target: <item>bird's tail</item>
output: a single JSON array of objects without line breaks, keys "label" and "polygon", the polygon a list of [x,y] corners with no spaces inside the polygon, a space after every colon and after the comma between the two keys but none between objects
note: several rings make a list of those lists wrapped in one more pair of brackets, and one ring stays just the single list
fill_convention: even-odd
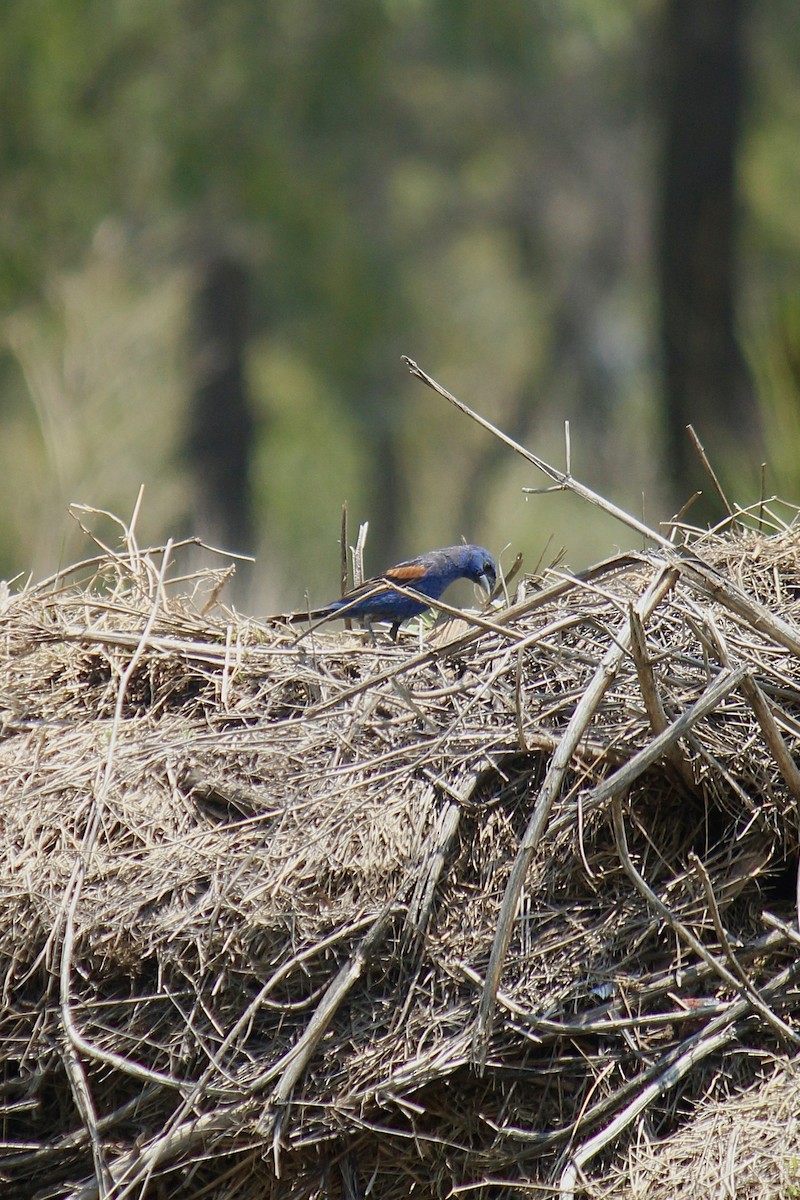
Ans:
[{"label": "bird's tail", "polygon": [[281,619],[289,623],[313,622],[320,621],[335,615],[336,609],[330,606],[327,606],[322,608],[299,611],[281,615]]}]

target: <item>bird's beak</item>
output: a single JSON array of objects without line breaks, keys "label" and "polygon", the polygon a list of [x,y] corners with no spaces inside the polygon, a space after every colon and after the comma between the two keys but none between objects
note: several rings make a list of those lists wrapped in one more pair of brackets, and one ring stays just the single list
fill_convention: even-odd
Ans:
[{"label": "bird's beak", "polygon": [[491,597],[496,582],[490,578],[487,574],[481,573],[478,577],[477,581],[482,590],[485,592],[487,599]]}]

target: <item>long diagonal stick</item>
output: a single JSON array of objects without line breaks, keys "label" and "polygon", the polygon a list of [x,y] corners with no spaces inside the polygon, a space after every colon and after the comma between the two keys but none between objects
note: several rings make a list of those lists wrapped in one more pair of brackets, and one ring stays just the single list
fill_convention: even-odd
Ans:
[{"label": "long diagonal stick", "polygon": [[661,534],[577,480],[569,473],[560,471],[507,435],[440,385],[407,356],[402,356],[411,374],[534,466],[564,489],[572,492],[656,544],[662,550],[667,561],[679,567],[684,578],[698,591],[713,598],[757,630],[768,633],[775,641],[800,657],[800,630],[755,600],[690,550],[676,546]]},{"label": "long diagonal stick", "polygon": [[401,356],[411,374],[452,404],[464,414],[481,426],[563,488],[573,492],[589,503],[600,508],[613,517],[663,548],[674,551],[675,547],[668,539],[639,520],[578,481],[571,474],[560,471],[507,435],[440,385],[407,356]]}]

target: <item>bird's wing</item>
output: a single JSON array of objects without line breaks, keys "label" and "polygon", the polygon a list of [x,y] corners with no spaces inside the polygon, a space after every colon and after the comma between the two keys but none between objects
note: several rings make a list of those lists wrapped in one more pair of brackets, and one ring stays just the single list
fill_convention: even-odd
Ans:
[{"label": "bird's wing", "polygon": [[385,571],[382,577],[396,582],[403,585],[411,586],[427,575],[428,569],[423,563],[416,561],[411,561],[399,564]]},{"label": "bird's wing", "polygon": [[391,581],[403,586],[414,587],[415,583],[425,578],[428,573],[428,569],[421,560],[409,560],[388,569],[380,575],[368,578],[361,585],[349,591],[334,605],[338,606],[364,597],[379,590],[384,584],[384,591],[391,591],[385,588],[386,581]]}]

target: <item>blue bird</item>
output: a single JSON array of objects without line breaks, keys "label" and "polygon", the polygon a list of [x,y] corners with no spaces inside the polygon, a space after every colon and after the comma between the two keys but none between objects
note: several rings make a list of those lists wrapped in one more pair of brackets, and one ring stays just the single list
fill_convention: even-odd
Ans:
[{"label": "blue bird", "polygon": [[[496,584],[497,570],[493,556],[485,549],[475,545],[456,545],[431,551],[393,566],[377,577],[368,580],[339,599],[307,613],[292,614],[291,620],[322,620],[336,617],[362,619],[369,623],[374,620],[391,622],[391,637],[395,639],[401,623],[427,610],[430,606],[427,600],[438,600],[446,589],[458,579],[465,578],[479,585],[490,597]],[[418,599],[401,595],[391,587],[392,582],[420,594]]]}]

